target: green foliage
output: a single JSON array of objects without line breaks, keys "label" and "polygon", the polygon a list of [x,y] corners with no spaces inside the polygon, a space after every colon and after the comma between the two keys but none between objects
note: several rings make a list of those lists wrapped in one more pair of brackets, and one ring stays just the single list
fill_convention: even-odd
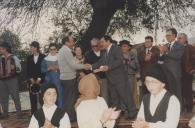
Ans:
[{"label": "green foliage", "polygon": [[0,35],[0,40],[3,40],[10,44],[12,48],[13,52],[15,52],[21,50],[21,43],[20,39],[18,35],[14,33],[9,30],[4,30]]}]

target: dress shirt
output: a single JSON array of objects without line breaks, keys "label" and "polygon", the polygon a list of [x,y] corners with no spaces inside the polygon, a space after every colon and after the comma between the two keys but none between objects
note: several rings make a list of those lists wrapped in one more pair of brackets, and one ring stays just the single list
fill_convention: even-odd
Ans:
[{"label": "dress shirt", "polygon": [[172,47],[176,41],[177,40],[175,40],[171,42],[170,45],[170,49],[171,51]]},{"label": "dress shirt", "polygon": [[[165,122],[159,121],[158,121],[155,123],[153,123],[149,122],[149,128],[177,128],[178,122],[179,124],[180,112],[180,103],[178,99],[177,100],[176,96],[172,95],[170,98],[168,105],[168,106],[166,114],[166,118]],[[166,92],[166,91],[164,88],[159,94],[155,96],[153,95],[151,95],[150,100],[150,106],[149,110],[150,110],[152,116],[153,116],[155,112],[158,105],[163,98]],[[140,109],[138,113],[137,118],[141,118],[145,120],[144,108],[143,101],[142,101]]]},{"label": "dress shirt", "polygon": [[107,54],[109,53],[110,49],[112,46],[112,44],[110,44],[106,50]]},{"label": "dress shirt", "polygon": [[[42,109],[43,108],[44,115],[45,113],[45,118],[49,120],[50,122],[51,120],[53,115],[57,107],[56,105],[50,106],[52,107],[47,107],[43,105]],[[70,121],[68,116],[66,112],[63,118],[62,116],[62,119],[60,121],[60,127],[58,128],[71,128]],[[30,121],[29,128],[39,128],[39,126],[38,122],[34,116],[35,115],[33,115]],[[56,126],[55,128],[57,128]]]},{"label": "dress shirt", "polygon": [[147,55],[150,51],[151,52],[152,47],[148,48],[146,48],[146,53]]},{"label": "dress shirt", "polygon": [[[95,99],[85,100],[81,102],[77,108],[76,109],[77,116],[77,120],[79,128],[102,128],[102,123],[101,125],[100,119],[103,113],[108,107],[105,101],[102,97],[98,97]],[[107,128],[113,128],[115,124],[115,120],[110,120],[112,121],[108,121],[103,125]]]},{"label": "dress shirt", "polygon": [[38,60],[39,55],[34,55],[34,63],[36,64]]},{"label": "dress shirt", "polygon": [[97,51],[93,51],[96,56],[100,57],[100,51],[96,52]]}]

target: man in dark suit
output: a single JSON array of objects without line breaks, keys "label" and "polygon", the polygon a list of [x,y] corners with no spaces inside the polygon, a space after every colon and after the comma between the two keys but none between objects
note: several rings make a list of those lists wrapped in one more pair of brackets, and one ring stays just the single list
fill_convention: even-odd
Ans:
[{"label": "man in dark suit", "polygon": [[159,55],[159,49],[155,46],[153,46],[153,37],[149,36],[146,36],[145,38],[145,42],[143,47],[140,51],[139,53],[138,51],[138,58],[140,66],[140,73],[142,84],[141,89],[140,87],[141,98],[141,100],[143,96],[147,93],[148,93],[147,89],[144,83],[145,80],[145,76],[146,72],[150,67],[152,65],[157,63]]},{"label": "man in dark suit", "polygon": [[45,55],[41,54],[39,49],[40,49],[39,43],[35,41],[33,41],[30,45],[30,50],[32,54],[27,57],[27,75],[29,82],[29,91],[30,95],[31,109],[31,114],[32,114],[39,108],[37,108],[39,103],[40,91],[40,84],[43,82],[44,78],[44,74],[41,73],[41,65],[43,58],[44,60]]},{"label": "man in dark suit", "polygon": [[105,72],[108,80],[109,91],[111,100],[111,106],[117,107],[119,110],[121,107],[121,106],[120,102],[122,101],[125,105],[128,110],[128,114],[129,118],[134,118],[136,115],[136,108],[132,98],[131,89],[129,85],[128,87],[129,82],[128,81],[128,76],[124,66],[122,62],[123,60],[123,56],[122,51],[120,47],[116,45],[111,43],[112,41],[111,37],[107,36],[103,36],[105,37],[102,37],[101,42],[105,50],[106,50],[104,56],[96,63],[92,65],[92,69],[98,69],[93,71],[96,72],[97,70]]},{"label": "man in dark suit", "polygon": [[194,65],[193,61],[195,58],[193,58],[193,52],[195,49],[192,45],[188,44],[187,35],[184,33],[179,33],[177,39],[180,44],[184,45],[185,48],[184,53],[182,57],[182,63],[181,61],[182,69],[181,85],[182,91],[182,110],[186,112],[192,112],[193,104],[193,97],[192,88],[193,74],[195,71],[195,63]]},{"label": "man in dark suit", "polygon": [[168,90],[172,93],[176,95],[180,101],[181,103],[181,59],[184,52],[184,46],[180,44],[176,41],[177,34],[177,30],[173,28],[171,28],[166,31],[166,38],[168,42],[168,43],[162,46],[159,46],[160,51],[160,55],[161,63],[163,63],[173,74],[175,78],[177,85],[173,85],[168,87]]}]

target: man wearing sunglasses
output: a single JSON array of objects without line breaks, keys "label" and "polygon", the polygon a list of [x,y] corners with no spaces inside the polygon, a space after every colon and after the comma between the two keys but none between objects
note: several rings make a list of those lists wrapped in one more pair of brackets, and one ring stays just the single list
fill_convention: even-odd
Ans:
[{"label": "man wearing sunglasses", "polygon": [[[85,56],[85,63],[93,64],[97,62],[102,56],[104,51],[101,50],[101,43],[99,39],[97,38],[93,38],[91,41],[91,50],[86,53]],[[103,72],[98,72],[100,73],[96,73],[96,75],[98,78],[98,80],[100,84],[100,95],[104,98],[107,103],[109,103],[108,89],[108,85],[105,73]],[[92,71],[87,71],[87,73],[89,73]]]}]

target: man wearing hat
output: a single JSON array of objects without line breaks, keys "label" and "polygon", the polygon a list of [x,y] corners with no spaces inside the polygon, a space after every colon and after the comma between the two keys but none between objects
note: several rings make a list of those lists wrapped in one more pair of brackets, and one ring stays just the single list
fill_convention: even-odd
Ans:
[{"label": "man wearing hat", "polygon": [[8,108],[9,94],[13,98],[16,109],[17,115],[20,116],[21,114],[21,105],[19,96],[19,92],[17,74],[17,70],[21,70],[21,66],[19,62],[19,59],[15,56],[11,54],[11,47],[9,44],[9,43],[3,41],[0,45],[0,55],[1,53],[0,62],[0,103],[2,107],[3,112],[1,116],[0,117],[1,119],[9,117],[8,116]]},{"label": "man wearing hat", "polygon": [[125,66],[125,70],[127,71],[128,75],[128,79],[130,84],[128,85],[132,88],[131,89],[133,96],[134,101],[137,108],[139,108],[139,99],[137,85],[136,77],[135,76],[139,68],[139,64],[138,59],[135,53],[131,51],[130,50],[130,49],[132,46],[129,41],[125,40],[123,40],[119,42],[119,46],[121,47],[123,54],[124,60],[123,58],[123,63]]},{"label": "man wearing hat", "polygon": [[41,52],[40,54],[40,49],[39,42],[35,41],[34,41],[30,44],[30,48],[31,56],[30,54],[27,58],[27,75],[29,82],[30,101],[31,103],[31,114],[33,114],[37,109],[39,102],[39,93],[40,85],[43,81],[44,79],[44,75],[45,74],[41,73],[41,64],[45,56]]},{"label": "man wearing hat", "polygon": [[175,81],[175,82],[170,84],[176,84],[175,78],[171,72],[167,72],[166,68],[164,65],[157,64],[153,65],[152,65],[146,73],[145,82],[145,84],[147,88],[150,93],[145,95],[143,98],[140,109],[138,113],[136,121],[132,124],[133,128],[177,128],[178,122],[179,124],[180,110],[180,103],[177,97],[165,89],[168,85],[169,87],[170,81]]}]

